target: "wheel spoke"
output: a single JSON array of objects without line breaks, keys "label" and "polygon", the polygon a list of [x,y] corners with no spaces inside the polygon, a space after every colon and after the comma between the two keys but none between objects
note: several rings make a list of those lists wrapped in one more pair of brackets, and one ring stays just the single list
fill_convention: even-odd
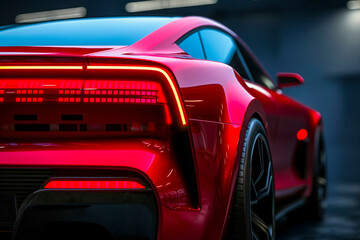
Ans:
[{"label": "wheel spoke", "polygon": [[259,238],[255,232],[253,230],[252,235],[252,239],[255,240],[259,240]]},{"label": "wheel spoke", "polygon": [[251,180],[251,201],[250,205],[254,205],[258,203],[258,193],[256,189],[255,183],[254,182],[252,178]]},{"label": "wheel spoke", "polygon": [[263,145],[263,141],[259,139],[258,144],[259,148],[259,152],[260,162],[264,162],[264,158]]},{"label": "wheel spoke", "polygon": [[269,162],[267,171],[266,180],[265,186],[260,190],[257,193],[257,200],[259,201],[265,197],[270,195],[271,189],[273,178],[271,170],[271,162]]},{"label": "wheel spoke", "polygon": [[264,151],[263,143],[259,138],[256,145],[257,145],[257,147],[258,159],[253,159],[253,161],[256,160],[258,160],[259,165],[260,169],[258,176],[256,176],[256,180],[254,181],[255,185],[260,181],[264,173],[264,154],[263,149]]},{"label": "wheel spoke", "polygon": [[[267,237],[267,239],[271,240],[272,238],[272,229],[271,225],[270,228],[257,214],[253,213],[252,214],[252,222],[254,227],[255,225],[257,229],[264,233]],[[254,233],[254,228],[253,231]]]},{"label": "wheel spoke", "polygon": [[251,239],[254,240],[266,239],[273,240],[274,214],[274,182],[272,169],[271,158],[266,139],[260,133],[255,139],[252,149],[251,157],[250,185],[249,183],[250,191],[250,220],[252,228],[251,233]]}]

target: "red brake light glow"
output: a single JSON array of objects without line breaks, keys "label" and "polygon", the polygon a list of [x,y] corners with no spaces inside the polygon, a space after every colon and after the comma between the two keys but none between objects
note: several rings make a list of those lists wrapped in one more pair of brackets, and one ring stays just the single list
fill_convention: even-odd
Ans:
[{"label": "red brake light glow", "polygon": [[139,66],[89,66],[86,68],[91,69],[109,69],[128,70],[153,71],[161,73],[166,79],[173,93],[179,112],[182,124],[185,125],[187,124],[185,113],[184,109],[180,100],[180,97],[178,92],[173,81],[169,75],[166,71],[162,69],[157,67]]},{"label": "red brake light glow", "polygon": [[[80,98],[82,86],[77,86],[83,81],[75,80],[56,81],[50,80],[28,80],[24,81],[20,80],[10,81],[2,80],[0,83],[0,95],[5,96],[0,98],[0,102],[17,102],[36,103],[50,101],[53,99],[41,97],[35,97],[34,94],[43,94],[45,89],[50,89],[59,88],[58,94],[64,94],[69,96],[59,96],[55,101],[63,103],[72,102],[97,103],[143,103],[148,104],[165,103],[165,101],[160,84],[155,82],[129,81],[114,81],[86,80],[83,90],[84,97]],[[187,121],[184,108],[179,93],[171,76],[163,69],[158,67],[140,66],[102,66],[0,66],[0,70],[67,70],[96,69],[108,69],[144,71],[151,71],[161,73],[165,78],[170,87],[176,103],[182,125],[186,125]],[[110,85],[115,86],[116,82],[123,85],[125,89],[115,88],[111,89]],[[71,82],[71,85],[67,84],[64,82]],[[98,90],[100,83],[102,89]],[[96,89],[92,89],[94,84]]]},{"label": "red brake light glow", "polygon": [[297,133],[297,139],[300,141],[302,141],[306,139],[308,134],[307,132],[308,131],[304,129],[300,129]]},{"label": "red brake light glow", "polygon": [[44,188],[47,189],[145,189],[145,187],[141,184],[135,181],[131,181],[127,180],[126,181],[120,180],[52,180],[46,184]]},{"label": "red brake light glow", "polygon": [[83,66],[22,66],[18,65],[20,66],[0,66],[0,69],[9,70],[79,70],[83,69]]}]

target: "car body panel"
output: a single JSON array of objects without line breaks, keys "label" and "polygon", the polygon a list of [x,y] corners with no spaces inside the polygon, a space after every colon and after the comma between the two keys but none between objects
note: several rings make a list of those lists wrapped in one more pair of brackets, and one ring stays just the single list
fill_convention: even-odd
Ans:
[{"label": "car body panel", "polygon": [[[1,66],[20,65],[32,66],[49,65],[81,66],[79,70],[63,70],[25,69],[16,71],[1,69],[0,78],[11,79],[29,76],[47,79],[69,79],[80,81],[92,79],[116,79],[121,72],[106,70],[90,70],[88,66],[150,66],[160,68],[170,74],[181,96],[181,101],[186,111],[187,125],[178,128],[188,133],[195,173],[199,204],[193,204],[189,183],[186,178],[171,141],[167,138],[134,138],[114,140],[62,140],[50,138],[43,142],[44,138],[23,142],[18,139],[14,145],[5,138],[0,140],[0,166],[16,168],[23,167],[37,168],[42,167],[79,169],[84,168],[94,169],[98,168],[123,169],[137,172],[149,181],[157,197],[159,212],[158,239],[222,239],[225,235],[231,209],[232,198],[247,126],[252,117],[258,118],[263,124],[266,130],[274,167],[276,198],[280,201],[300,193],[301,199],[306,199],[311,192],[315,134],[316,128],[321,127],[321,117],[319,113],[287,97],[277,90],[270,90],[258,84],[245,80],[231,67],[222,63],[206,60],[194,59],[183,51],[176,43],[178,39],[197,28],[208,27],[221,29],[241,41],[231,30],[213,21],[198,17],[186,17],[174,21],[162,27],[130,46],[38,47],[0,47]],[[300,177],[294,164],[298,141],[295,136],[300,129],[306,129],[308,133],[308,152],[305,161],[306,173],[305,177]],[[173,103],[171,111],[172,117],[176,115]]]}]

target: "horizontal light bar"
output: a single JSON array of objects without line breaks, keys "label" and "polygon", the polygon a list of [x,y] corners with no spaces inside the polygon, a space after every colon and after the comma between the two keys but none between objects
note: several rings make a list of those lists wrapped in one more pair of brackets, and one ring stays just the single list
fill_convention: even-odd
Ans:
[{"label": "horizontal light bar", "polygon": [[[155,99],[149,99],[131,98],[83,98],[83,102],[86,103],[128,103],[140,103],[153,104],[157,103],[157,100]],[[59,102],[69,102],[69,98],[59,98]],[[71,101],[71,99],[70,97],[70,102],[75,102],[73,101],[75,100]]]},{"label": "horizontal light bar", "polygon": [[55,10],[46,11],[30,13],[22,14],[17,15],[15,19],[16,24],[17,23],[22,23],[39,22],[46,21],[63,19],[78,18],[85,17],[87,12],[86,8],[82,7],[79,7],[75,8],[71,8]]},{"label": "horizontal light bar", "polygon": [[72,70],[82,70],[83,68],[83,66],[0,66],[0,69],[5,70],[42,70],[63,70],[67,69]]},{"label": "horizontal light bar", "polygon": [[144,189],[145,187],[141,184],[137,182],[133,181],[111,180],[52,180],[46,184],[44,188],[47,189]]},{"label": "horizontal light bar", "polygon": [[171,78],[167,72],[160,68],[155,67],[139,66],[89,66],[86,68],[91,69],[105,69],[112,70],[110,69],[117,70],[123,70],[152,71],[158,72],[162,74],[167,80],[167,81],[170,86],[174,96],[179,112],[181,119],[182,124],[184,125],[188,124],[187,123],[185,115],[185,112],[181,103],[180,98],[174,83]]},{"label": "horizontal light bar", "polygon": [[214,4],[217,3],[217,0],[147,0],[149,1],[145,1],[131,2],[126,4],[125,7],[126,11],[132,13],[137,12],[148,11],[166,9],[176,8],[189,7],[197,6]]},{"label": "horizontal light bar", "polygon": [[347,4],[347,8],[351,10],[355,10],[360,9],[360,0],[351,0],[353,1],[348,1]]},{"label": "horizontal light bar", "polygon": [[[166,71],[162,69],[157,67],[137,66],[87,66],[87,69],[102,69],[102,70],[106,69],[111,70],[111,69],[118,70],[124,70],[147,71],[152,71],[161,73],[166,79],[171,88],[178,108],[181,120],[182,125],[186,125],[187,121],[185,115],[185,111],[182,105],[179,94],[172,79]],[[28,69],[29,70],[33,69],[34,70],[50,70],[69,69],[80,70],[84,68],[86,68],[86,66],[34,66],[0,66],[0,70],[18,70],[22,69],[24,70]]]}]

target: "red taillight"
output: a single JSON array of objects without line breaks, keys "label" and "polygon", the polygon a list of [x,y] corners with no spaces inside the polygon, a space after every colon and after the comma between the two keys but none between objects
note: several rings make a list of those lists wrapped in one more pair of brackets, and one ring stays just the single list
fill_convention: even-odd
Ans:
[{"label": "red taillight", "polygon": [[161,87],[159,83],[155,82],[147,81],[118,81],[96,80],[86,80],[84,86],[84,95],[83,102],[88,103],[132,103],[147,104],[166,103],[164,95]]},{"label": "red taillight", "polygon": [[187,120],[185,114],[184,106],[182,104],[180,97],[180,95],[175,85],[174,81],[171,77],[166,71],[161,68],[157,67],[141,66],[117,66],[103,65],[99,65],[97,66],[87,66],[88,69],[101,69],[106,70],[104,69],[111,70],[120,70],[141,71],[149,71],[161,73],[165,78],[171,90],[177,106],[179,113],[182,125],[186,125],[187,124]]},{"label": "red taillight", "polygon": [[83,69],[83,66],[46,66],[25,66],[20,65],[16,66],[0,66],[0,71],[1,69],[6,70],[79,70]]},{"label": "red taillight", "polygon": [[45,186],[44,188],[47,189],[145,189],[145,186],[135,181],[125,180],[50,180]]},{"label": "red taillight", "polygon": [[[119,75],[120,80],[95,79],[79,80],[79,78],[73,79],[60,80],[53,75],[52,79],[44,77],[30,79],[16,78],[12,78],[8,80],[0,80],[0,102],[35,103],[47,102],[68,103],[103,103],[120,104],[124,103],[133,104],[164,104],[166,113],[167,123],[171,123],[171,119],[166,105],[169,99],[165,99],[162,86],[164,86],[157,81],[142,81],[147,79],[130,79],[129,81],[121,75]],[[150,72],[163,75],[163,81],[170,92],[170,96],[173,101],[179,115],[180,123],[186,126],[187,120],[183,104],[178,90],[175,81],[167,71],[159,67],[143,66],[114,66],[106,65],[84,66],[7,66],[0,66],[0,70],[13,72],[21,70],[33,71],[39,75],[39,70],[50,70],[49,73],[58,70],[123,70],[134,74]],[[77,74],[81,71],[76,71]]]}]

